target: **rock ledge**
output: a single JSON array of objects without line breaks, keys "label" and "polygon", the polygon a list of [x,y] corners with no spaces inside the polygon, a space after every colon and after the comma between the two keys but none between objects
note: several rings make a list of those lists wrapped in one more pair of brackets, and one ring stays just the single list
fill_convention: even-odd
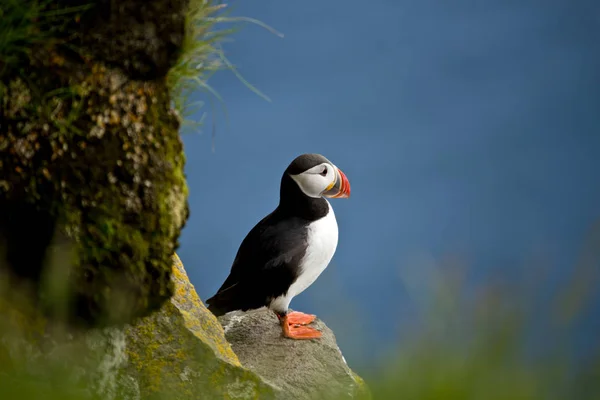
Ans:
[{"label": "rock ledge", "polygon": [[247,312],[235,311],[218,318],[224,329],[226,338],[243,366],[258,374],[267,383],[276,389],[277,398],[286,399],[371,399],[370,393],[365,383],[348,366],[337,344],[334,333],[318,318],[310,325],[323,332],[322,338],[313,340],[292,340],[283,337],[278,319],[271,311],[265,308]]}]

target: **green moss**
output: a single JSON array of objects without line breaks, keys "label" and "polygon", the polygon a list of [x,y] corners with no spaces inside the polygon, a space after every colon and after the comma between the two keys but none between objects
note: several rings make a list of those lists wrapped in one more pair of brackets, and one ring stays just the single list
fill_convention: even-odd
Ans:
[{"label": "green moss", "polygon": [[100,63],[90,62],[84,66],[51,49],[46,53],[42,52],[31,63],[28,74],[7,82],[8,93],[1,101],[6,124],[0,138],[1,179],[0,184],[0,207],[3,211],[2,224],[9,241],[21,227],[10,225],[20,218],[23,225],[34,223],[28,215],[34,210],[49,222],[51,232],[43,232],[49,238],[36,238],[36,231],[26,232],[29,236],[28,246],[10,245],[9,264],[13,270],[38,283],[43,275],[41,263],[32,263],[24,252],[38,251],[43,253],[55,233],[67,239],[75,249],[67,269],[70,282],[68,318],[76,323],[101,325],[126,322],[159,308],[172,294],[171,257],[177,246],[177,239],[188,214],[183,149],[178,133],[179,124],[169,105],[169,94],[163,81],[151,82],[129,81],[120,70],[109,68]]}]

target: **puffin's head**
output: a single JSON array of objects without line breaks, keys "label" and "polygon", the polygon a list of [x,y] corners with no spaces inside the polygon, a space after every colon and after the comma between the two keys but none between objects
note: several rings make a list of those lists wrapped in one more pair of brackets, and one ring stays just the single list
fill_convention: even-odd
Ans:
[{"label": "puffin's head", "polygon": [[344,173],[326,158],[319,154],[304,154],[297,157],[288,167],[284,173],[288,175],[294,180],[302,192],[309,197],[318,198],[323,196],[331,198],[348,198],[350,195],[350,185],[348,180]]}]

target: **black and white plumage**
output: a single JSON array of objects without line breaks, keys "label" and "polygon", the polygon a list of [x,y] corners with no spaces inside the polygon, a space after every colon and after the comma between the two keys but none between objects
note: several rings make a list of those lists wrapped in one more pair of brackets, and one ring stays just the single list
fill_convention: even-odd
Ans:
[{"label": "black and white plumage", "polygon": [[[293,297],[299,294],[312,284],[328,265],[334,254],[338,243],[338,227],[333,209],[325,197],[344,198],[350,196],[350,185],[345,175],[331,162],[319,154],[305,154],[296,158],[285,171],[281,179],[280,200],[278,207],[258,223],[247,235],[240,245],[229,275],[215,295],[206,301],[211,312],[218,316],[231,311],[255,309],[266,306],[275,312],[284,324],[284,333],[289,337],[300,338],[302,332],[311,337],[319,337],[306,333],[311,328],[306,327],[297,334],[290,332],[284,320],[288,315],[288,307]],[[295,323],[304,325],[315,317],[295,312]]]}]

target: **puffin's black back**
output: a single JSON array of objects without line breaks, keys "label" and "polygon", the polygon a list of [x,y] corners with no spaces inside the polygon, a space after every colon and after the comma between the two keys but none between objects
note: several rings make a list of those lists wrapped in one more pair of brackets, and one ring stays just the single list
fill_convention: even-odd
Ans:
[{"label": "puffin's black back", "polygon": [[276,210],[261,221],[251,230],[241,244],[228,277],[215,296],[207,300],[210,309],[216,316],[235,310],[245,310],[259,308],[268,304],[270,300],[286,292],[289,287],[297,277],[296,269],[305,254],[306,246],[306,222],[299,218],[283,218],[280,211]]},{"label": "puffin's black back", "polygon": [[317,154],[306,154],[298,157],[288,166],[281,179],[280,202],[277,208],[257,224],[248,234],[242,242],[233,263],[229,276],[214,296],[206,300],[209,310],[218,316],[234,310],[245,310],[258,308],[268,305],[272,299],[286,293],[288,289],[298,276],[300,262],[304,257],[307,246],[307,225],[327,215],[329,207],[325,199],[306,196],[290,176],[301,173],[323,162],[330,162],[324,157]]}]

